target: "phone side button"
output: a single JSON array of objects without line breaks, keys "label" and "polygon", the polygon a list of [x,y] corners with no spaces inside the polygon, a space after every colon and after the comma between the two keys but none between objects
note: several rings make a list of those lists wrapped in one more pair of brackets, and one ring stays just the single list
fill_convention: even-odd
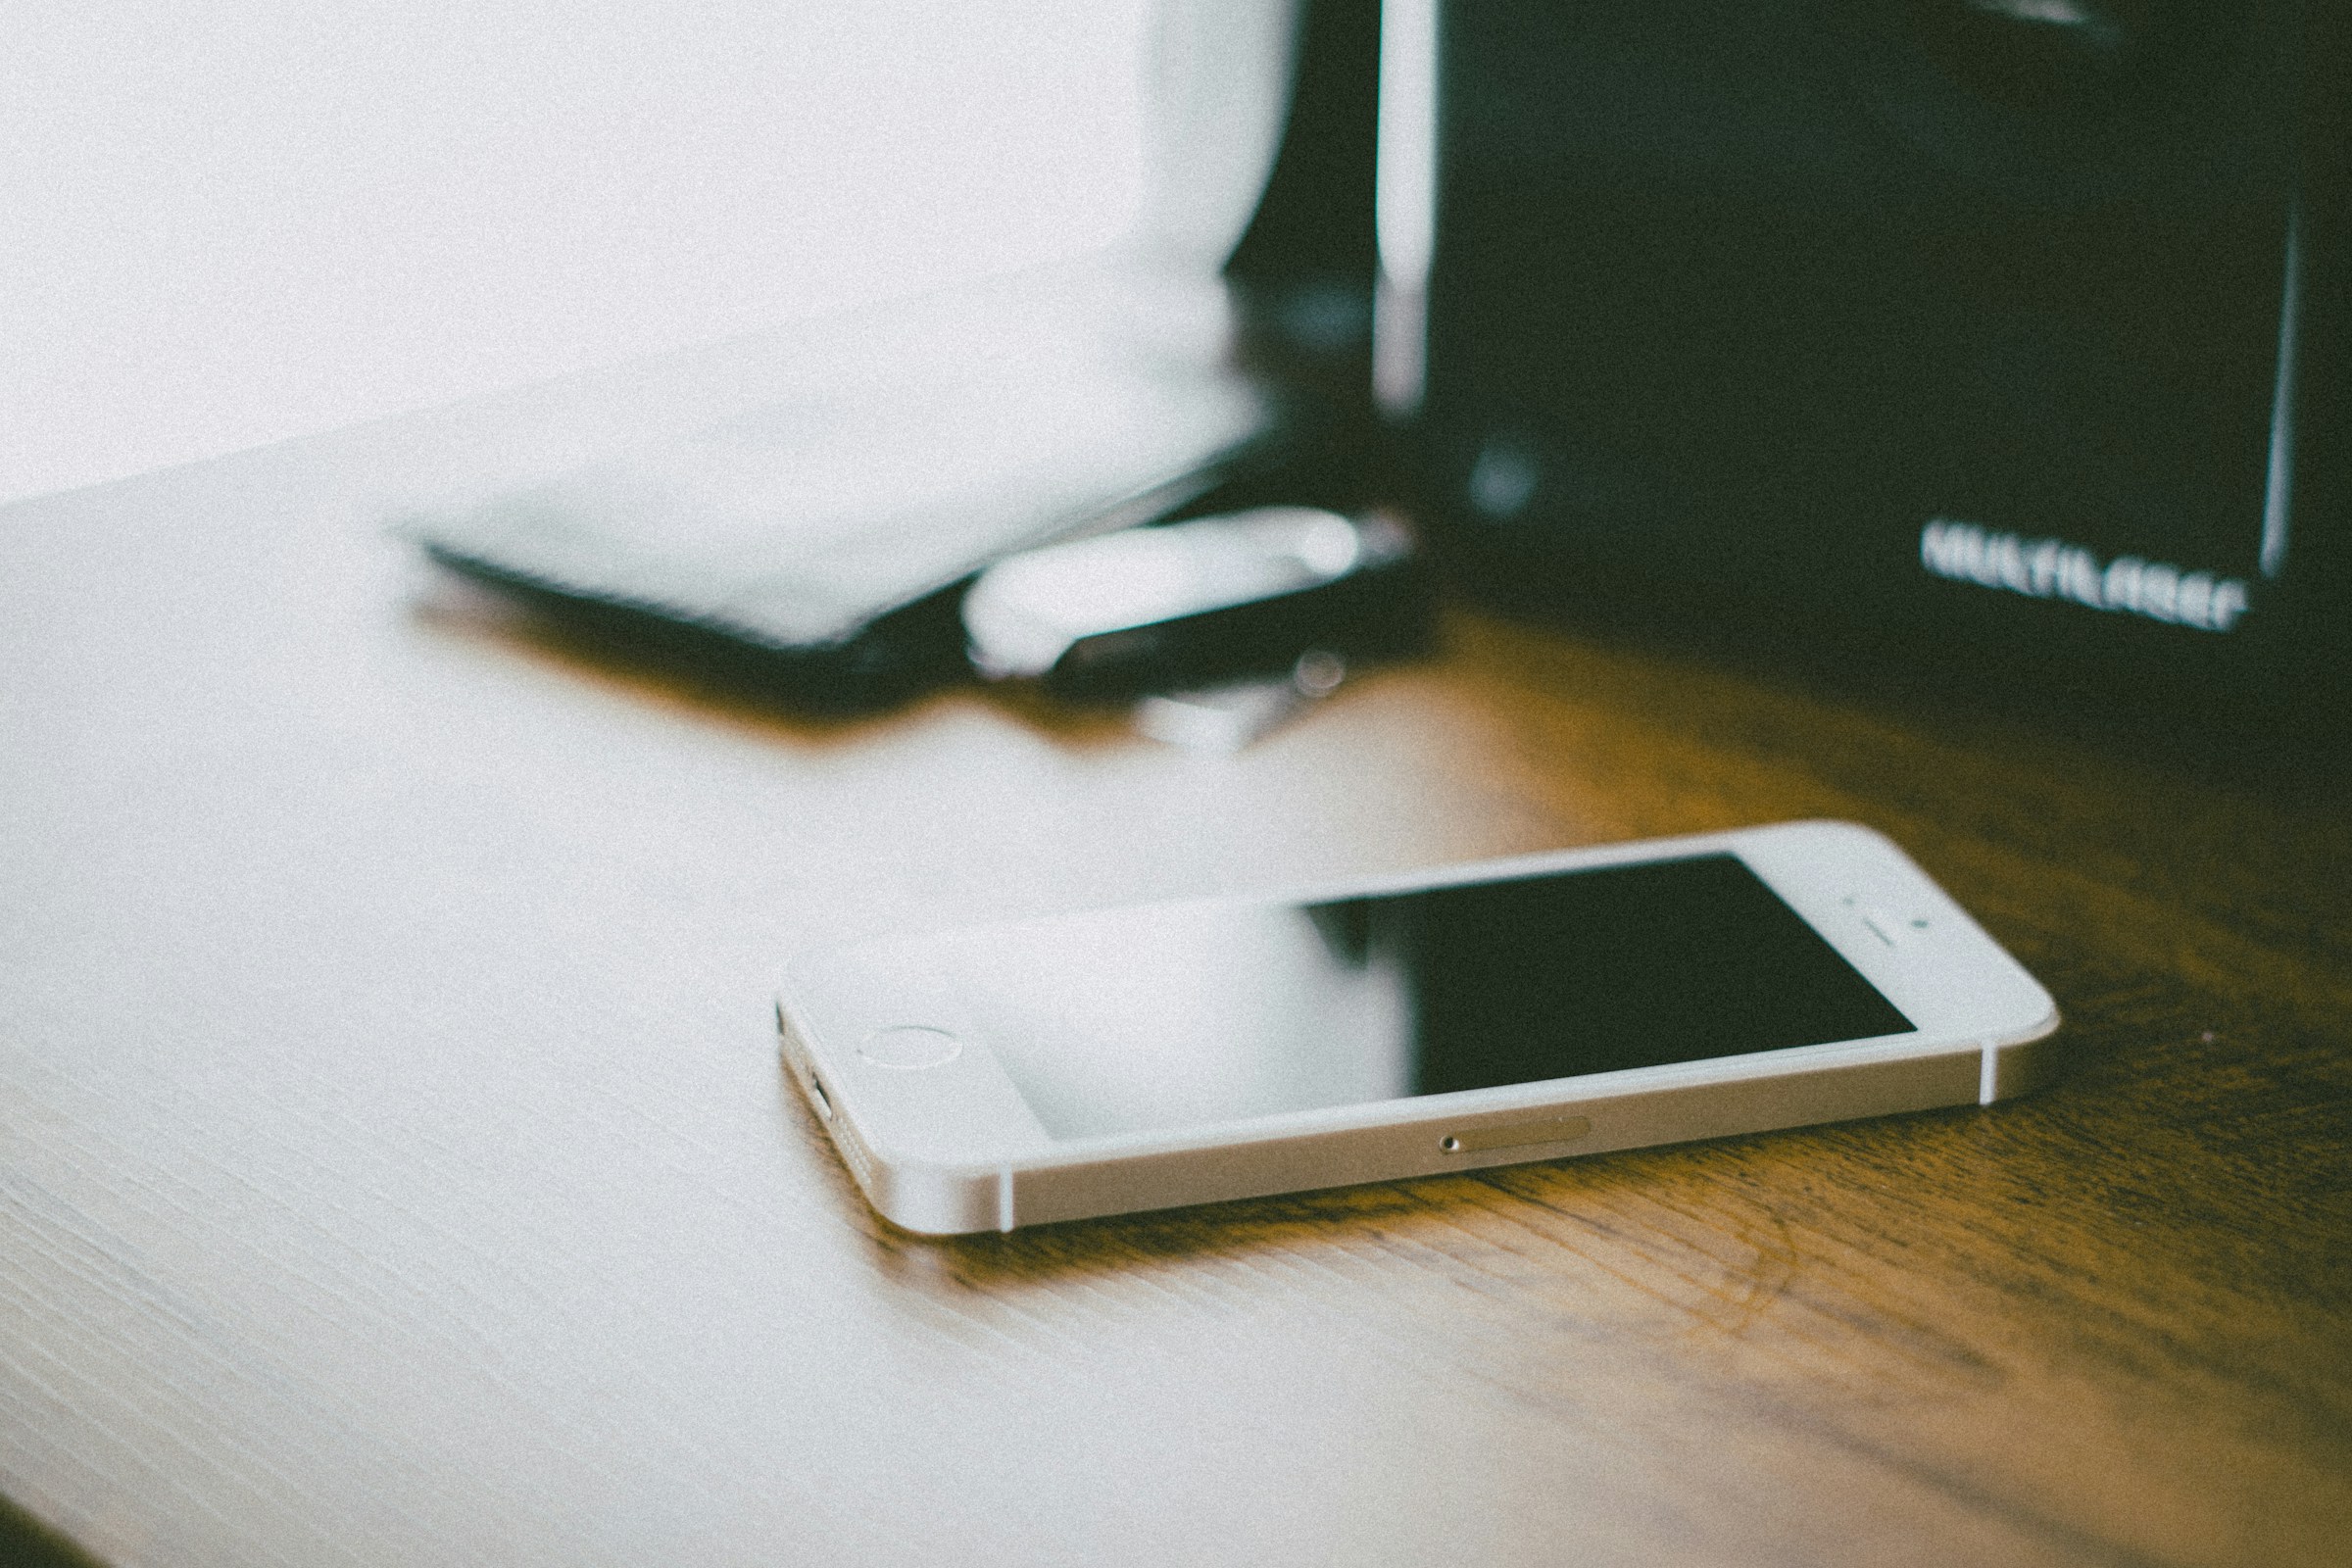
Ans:
[{"label": "phone side button", "polygon": [[1592,1123],[1588,1117],[1577,1116],[1543,1121],[1478,1128],[1447,1135],[1440,1139],[1440,1148],[1449,1153],[1470,1152],[1572,1142],[1587,1137],[1592,1131]]}]

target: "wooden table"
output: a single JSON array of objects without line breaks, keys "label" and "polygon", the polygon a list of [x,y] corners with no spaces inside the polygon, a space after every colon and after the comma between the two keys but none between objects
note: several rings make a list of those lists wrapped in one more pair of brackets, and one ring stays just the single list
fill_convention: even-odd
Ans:
[{"label": "wooden table", "polygon": [[[873,722],[814,727],[601,665],[494,616],[421,597],[381,522],[402,499],[558,464],[649,420],[693,421],[774,390],[774,369],[732,348],[11,509],[0,531],[0,1492],[81,1549],[115,1564],[1184,1563],[2340,1563],[2352,1546],[2352,829],[2341,799],[2209,782],[2027,730],[1894,712],[1695,662],[1462,615],[1441,660],[1363,678],[1293,728],[1227,759],[955,694]],[[880,1227],[777,1069],[768,1010],[779,956],[815,938],[1806,815],[1851,817],[1891,832],[2045,979],[2070,1016],[2071,1078],[2013,1104],[940,1244]]]}]

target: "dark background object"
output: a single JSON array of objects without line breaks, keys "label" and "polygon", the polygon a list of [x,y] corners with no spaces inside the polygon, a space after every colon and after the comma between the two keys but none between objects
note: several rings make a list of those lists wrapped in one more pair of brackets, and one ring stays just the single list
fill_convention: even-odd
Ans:
[{"label": "dark background object", "polygon": [[1380,40],[1379,0],[1300,0],[1297,60],[1290,112],[1264,196],[1225,268],[1250,316],[1252,352],[1289,376],[1310,380],[1359,416],[1368,415],[1373,282],[1377,264],[1373,210]]},{"label": "dark background object", "polygon": [[1625,615],[1747,646],[1809,649],[1832,661],[2002,682],[2003,703],[2055,693],[2260,730],[2321,722],[2341,707],[2348,553],[2344,536],[2345,23],[2329,9],[2283,0],[2097,0],[2031,6],[1998,0],[1663,0],[1635,7],[1494,2],[1441,12],[1438,209],[1425,402],[1410,444],[1427,504],[1470,579],[1519,606]]},{"label": "dark background object", "polygon": [[870,620],[853,636],[831,645],[795,646],[758,641],[733,630],[661,612],[644,606],[568,593],[496,563],[456,554],[427,542],[425,555],[458,574],[505,593],[559,636],[584,649],[668,675],[729,697],[771,705],[815,717],[847,717],[867,713],[968,678],[970,671],[962,656],[959,606],[967,581],[960,581]]},{"label": "dark background object", "polygon": [[97,1560],[6,1500],[0,1497],[0,1568],[98,1568]]}]

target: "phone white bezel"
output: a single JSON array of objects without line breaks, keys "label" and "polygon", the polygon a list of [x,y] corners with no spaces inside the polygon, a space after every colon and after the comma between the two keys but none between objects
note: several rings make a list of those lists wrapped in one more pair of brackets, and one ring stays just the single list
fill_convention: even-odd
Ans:
[{"label": "phone white bezel", "polygon": [[[2059,1025],[2050,995],[1891,842],[1851,823],[1810,821],[1525,856],[1274,893],[1186,902],[1230,907],[1316,903],[1726,852],[1736,855],[1918,1027],[1909,1033],[1573,1077],[1290,1112],[1160,1131],[1056,1139],[1046,1132],[958,1003],[923,961],[924,933],[811,951],[788,962],[777,1013],[787,1062],[874,1207],[899,1227],[924,1234],[950,1234],[1271,1193],[1397,1178],[2003,1098],[2034,1086],[2051,1065],[2034,1045]],[[953,1058],[914,1070],[869,1060],[859,1046],[884,1030],[909,1026],[943,1031],[960,1044]]]}]

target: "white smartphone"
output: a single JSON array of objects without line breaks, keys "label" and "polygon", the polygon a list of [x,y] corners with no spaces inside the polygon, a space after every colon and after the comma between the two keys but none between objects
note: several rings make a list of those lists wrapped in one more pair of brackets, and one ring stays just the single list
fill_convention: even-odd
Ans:
[{"label": "white smartphone", "polygon": [[1889,841],[1851,823],[1799,823],[1526,857],[1267,897],[1228,898],[1104,909],[811,950],[790,961],[777,1011],[785,1060],[875,1209],[911,1233],[956,1234],[1460,1170],[1990,1101],[2020,1093],[2047,1075],[2058,1015],[2050,995]]}]

